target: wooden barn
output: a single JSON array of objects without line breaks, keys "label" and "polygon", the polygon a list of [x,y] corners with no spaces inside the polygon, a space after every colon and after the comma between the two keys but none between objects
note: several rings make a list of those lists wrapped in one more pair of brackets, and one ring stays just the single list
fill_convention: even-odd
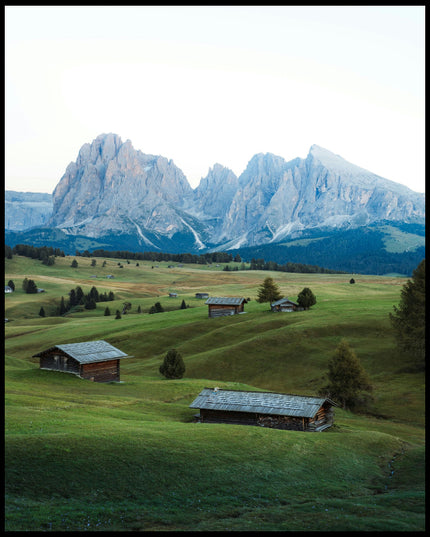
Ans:
[{"label": "wooden barn", "polygon": [[291,301],[288,297],[285,297],[271,304],[271,310],[277,312],[290,312],[295,311],[302,310],[296,302]]},{"label": "wooden barn", "polygon": [[201,299],[205,299],[209,298],[209,293],[201,292],[199,292],[195,294],[195,298]]},{"label": "wooden barn", "polygon": [[317,397],[292,395],[267,392],[252,392],[206,388],[204,388],[190,406],[190,408],[199,409],[200,413],[195,416],[196,421],[207,423],[225,423],[261,426],[281,429],[314,432],[320,432],[329,427],[333,424],[334,412],[332,407],[338,405],[329,399]]},{"label": "wooden barn", "polygon": [[55,345],[32,356],[40,358],[40,368],[71,373],[83,378],[98,382],[120,381],[120,360],[129,357],[128,355],[103,340],[77,343]]},{"label": "wooden barn", "polygon": [[238,314],[244,312],[244,305],[248,301],[244,298],[240,297],[210,297],[205,303],[209,306],[208,313],[209,317],[213,317],[226,316]]}]

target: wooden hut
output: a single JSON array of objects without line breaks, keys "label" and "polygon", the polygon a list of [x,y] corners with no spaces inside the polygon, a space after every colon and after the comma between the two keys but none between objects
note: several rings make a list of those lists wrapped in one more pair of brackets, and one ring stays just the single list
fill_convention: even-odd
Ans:
[{"label": "wooden hut", "polygon": [[248,301],[244,298],[240,297],[210,297],[205,303],[209,306],[208,313],[209,317],[213,317],[226,316],[238,314],[244,312],[244,305]]},{"label": "wooden hut", "polygon": [[39,357],[40,361],[40,368],[71,373],[83,378],[98,382],[120,381],[120,360],[129,357],[128,355],[103,340],[77,343],[55,345],[45,350],[33,355],[33,357]]},{"label": "wooden hut", "polygon": [[201,292],[199,292],[195,294],[195,298],[202,299],[209,298],[209,293]]},{"label": "wooden hut", "polygon": [[282,429],[315,432],[320,432],[329,427],[333,424],[334,413],[332,407],[337,405],[331,399],[309,396],[303,396],[266,392],[253,392],[204,388],[190,406],[190,408],[199,409],[200,413],[194,417],[198,422],[213,423],[228,423],[261,426]]},{"label": "wooden hut", "polygon": [[271,304],[271,310],[277,312],[290,312],[295,311],[302,310],[296,302],[291,301],[288,297],[285,297]]}]

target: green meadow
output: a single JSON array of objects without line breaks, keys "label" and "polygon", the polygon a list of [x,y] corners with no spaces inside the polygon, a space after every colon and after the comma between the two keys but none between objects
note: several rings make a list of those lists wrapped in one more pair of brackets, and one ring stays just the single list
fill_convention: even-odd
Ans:
[{"label": "green meadow", "polygon": [[[424,373],[410,372],[403,356],[398,353],[388,315],[399,302],[405,277],[337,274],[302,274],[245,270],[223,271],[224,265],[188,265],[96,258],[96,266],[91,266],[91,257],[58,257],[51,267],[23,256],[5,260],[5,283],[13,279],[17,290],[5,296],[5,513],[7,531],[425,531],[424,481],[424,400]],[[334,426],[320,434],[236,425],[195,423],[189,405],[204,387],[272,391],[314,396],[326,382],[327,365],[341,339],[346,338],[364,366],[374,386],[374,401],[367,413],[352,413],[337,407]],[[131,356],[121,361],[121,383],[99,384],[60,372],[41,370],[33,354],[57,344],[104,339]],[[256,302],[257,290],[266,276],[272,276],[284,295],[295,301],[302,288],[310,287],[318,301],[308,312],[272,313],[267,305]],[[115,301],[97,303],[97,309],[71,312],[61,317],[53,315],[62,298],[79,285],[86,294],[95,285],[99,293],[114,291]],[[250,299],[242,315],[210,319],[203,300],[194,298],[196,292],[207,292],[212,296],[242,296]],[[157,371],[168,349],[177,348],[187,366],[183,380],[167,380]],[[23,293],[22,282],[26,276],[46,292],[31,295]],[[125,301],[132,304],[131,310],[119,320],[114,317]],[[165,312],[149,314],[149,308],[159,301]],[[78,261],[78,268],[70,267],[73,258]],[[178,292],[178,298],[169,298],[169,292]],[[47,317],[38,316],[42,305]],[[103,316],[107,305],[112,315]],[[182,299],[188,307],[180,310]]]}]

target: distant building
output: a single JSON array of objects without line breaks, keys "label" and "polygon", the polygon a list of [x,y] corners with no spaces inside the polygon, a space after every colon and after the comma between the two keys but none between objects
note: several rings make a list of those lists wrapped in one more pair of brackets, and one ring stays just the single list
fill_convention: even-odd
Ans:
[{"label": "distant building", "polygon": [[266,392],[254,392],[204,388],[189,407],[201,411],[194,417],[197,421],[207,423],[224,423],[263,426],[272,428],[312,432],[320,432],[329,427],[333,424],[334,416],[333,407],[338,405],[327,398],[294,395]]},{"label": "distant building", "polygon": [[303,310],[297,303],[292,301],[286,297],[285,297],[271,304],[271,307],[272,311],[281,312],[290,312],[294,311]]},{"label": "distant building", "polygon": [[200,293],[196,293],[195,296],[196,298],[201,299],[207,298],[209,297],[209,293],[199,292]]},{"label": "distant building", "polygon": [[248,302],[245,298],[241,297],[211,297],[204,303],[209,306],[208,311],[209,317],[213,317],[226,316],[238,314],[244,312],[244,304]]},{"label": "distant building", "polygon": [[169,297],[171,297],[175,298],[179,295],[178,294],[174,292],[170,292],[172,293],[169,293]]},{"label": "distant building", "polygon": [[114,277],[113,275],[107,275],[106,278],[111,279],[115,278]]},{"label": "distant building", "polygon": [[42,288],[37,288],[37,293],[42,293],[46,291]]},{"label": "distant building", "polygon": [[5,293],[12,293],[13,291],[13,290],[10,286],[6,285],[5,286]]},{"label": "distant building", "polygon": [[55,345],[45,350],[33,355],[33,357],[39,357],[40,361],[40,369],[47,369],[69,373],[72,373],[82,378],[98,382],[120,381],[120,360],[129,357],[128,355],[103,340],[96,341]]}]

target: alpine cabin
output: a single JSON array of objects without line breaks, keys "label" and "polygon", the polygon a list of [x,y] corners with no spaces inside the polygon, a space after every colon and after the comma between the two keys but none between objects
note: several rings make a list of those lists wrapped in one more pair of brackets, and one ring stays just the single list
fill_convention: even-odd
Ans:
[{"label": "alpine cabin", "polygon": [[209,317],[213,317],[226,316],[238,314],[244,312],[244,304],[248,302],[245,298],[241,297],[211,297],[204,303],[209,306],[208,313]]},{"label": "alpine cabin", "polygon": [[320,432],[329,427],[333,424],[334,415],[333,406],[338,406],[334,402],[327,398],[294,395],[266,392],[254,392],[204,388],[190,406],[190,408],[199,409],[199,414],[195,416],[196,421],[207,423],[226,423],[261,426],[280,429],[314,432]]},{"label": "alpine cabin", "polygon": [[91,380],[95,382],[101,382],[120,381],[120,360],[124,358],[131,357],[103,340],[96,341],[55,345],[45,350],[33,355],[33,357],[39,357],[40,363],[40,369],[45,369],[70,373],[74,374],[82,378]]}]

